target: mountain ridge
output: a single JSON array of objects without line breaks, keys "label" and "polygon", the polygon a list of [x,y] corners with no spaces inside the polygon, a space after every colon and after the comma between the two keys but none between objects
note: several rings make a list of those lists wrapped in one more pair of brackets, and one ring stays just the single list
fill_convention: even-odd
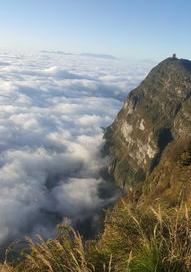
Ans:
[{"label": "mountain ridge", "polygon": [[122,108],[111,126],[107,128],[105,135],[106,142],[105,151],[110,157],[110,164],[108,168],[111,175],[112,174],[119,185],[124,188],[129,187],[140,181],[148,180],[149,176],[159,164],[168,145],[172,144],[173,147],[177,142],[181,142],[180,138],[184,141],[188,140],[191,136],[191,61],[184,59],[179,59],[172,57],[164,60],[151,70],[151,71],[138,87],[130,92]]}]

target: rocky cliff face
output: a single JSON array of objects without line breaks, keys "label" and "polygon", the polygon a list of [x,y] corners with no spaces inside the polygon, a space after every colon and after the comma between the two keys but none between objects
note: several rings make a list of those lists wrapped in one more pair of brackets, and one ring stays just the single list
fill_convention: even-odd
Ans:
[{"label": "rocky cliff face", "polygon": [[105,150],[110,155],[111,161],[109,168],[110,173],[114,176],[116,181],[123,187],[129,185],[148,179],[156,170],[163,158],[167,148],[176,146],[176,143],[184,142],[188,143],[191,136],[191,61],[174,58],[168,58],[157,65],[148,75],[145,80],[141,83],[139,87],[131,91],[121,110],[118,114],[112,125],[107,129],[105,134],[106,142]]}]

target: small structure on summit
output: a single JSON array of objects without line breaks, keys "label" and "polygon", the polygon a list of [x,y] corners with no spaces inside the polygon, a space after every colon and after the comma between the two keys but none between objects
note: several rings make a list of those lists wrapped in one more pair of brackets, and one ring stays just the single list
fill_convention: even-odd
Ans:
[{"label": "small structure on summit", "polygon": [[172,56],[173,60],[174,59],[178,58],[176,56],[176,54],[175,52]]}]

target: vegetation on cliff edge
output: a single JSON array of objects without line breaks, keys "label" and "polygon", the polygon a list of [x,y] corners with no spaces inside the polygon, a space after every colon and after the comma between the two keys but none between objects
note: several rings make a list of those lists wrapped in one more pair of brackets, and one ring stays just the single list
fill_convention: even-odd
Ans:
[{"label": "vegetation on cliff edge", "polygon": [[105,229],[98,239],[93,241],[84,241],[80,235],[67,225],[60,226],[58,230],[58,235],[56,239],[45,241],[39,238],[39,243],[35,244],[30,240],[30,253],[25,253],[23,259],[12,264],[6,261],[0,266],[0,271],[5,272],[105,272],[181,272],[187,272],[191,271],[191,211],[183,204],[176,208],[167,209],[159,207],[156,208],[148,207],[143,211],[143,207],[133,204],[125,197],[119,201],[115,208],[107,214],[105,222]]}]

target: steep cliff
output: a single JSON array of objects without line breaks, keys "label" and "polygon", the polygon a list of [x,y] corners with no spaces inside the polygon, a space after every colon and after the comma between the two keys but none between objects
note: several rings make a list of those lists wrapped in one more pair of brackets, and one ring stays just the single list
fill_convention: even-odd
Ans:
[{"label": "steep cliff", "polygon": [[[189,167],[191,162],[189,156],[189,140],[191,137],[191,61],[174,57],[165,59],[154,68],[140,85],[130,93],[121,110],[112,125],[107,129],[105,134],[106,142],[105,149],[106,153],[110,155],[111,160],[109,170],[116,180],[122,187],[134,184],[144,180],[149,184],[148,180],[152,181],[153,187],[156,189],[158,183],[166,184],[176,183],[176,178],[171,175],[176,164],[183,168],[183,172],[188,171],[187,179],[191,179]],[[180,146],[179,151],[180,154],[170,155],[178,144]],[[187,157],[187,165],[181,164],[179,156]],[[167,169],[164,166],[165,162],[172,163],[168,170],[171,174],[167,175]],[[165,182],[162,182],[161,174],[166,175]],[[148,186],[145,185],[145,192],[149,194]],[[156,197],[158,192],[155,192]],[[183,142],[187,144],[182,145]]]}]

